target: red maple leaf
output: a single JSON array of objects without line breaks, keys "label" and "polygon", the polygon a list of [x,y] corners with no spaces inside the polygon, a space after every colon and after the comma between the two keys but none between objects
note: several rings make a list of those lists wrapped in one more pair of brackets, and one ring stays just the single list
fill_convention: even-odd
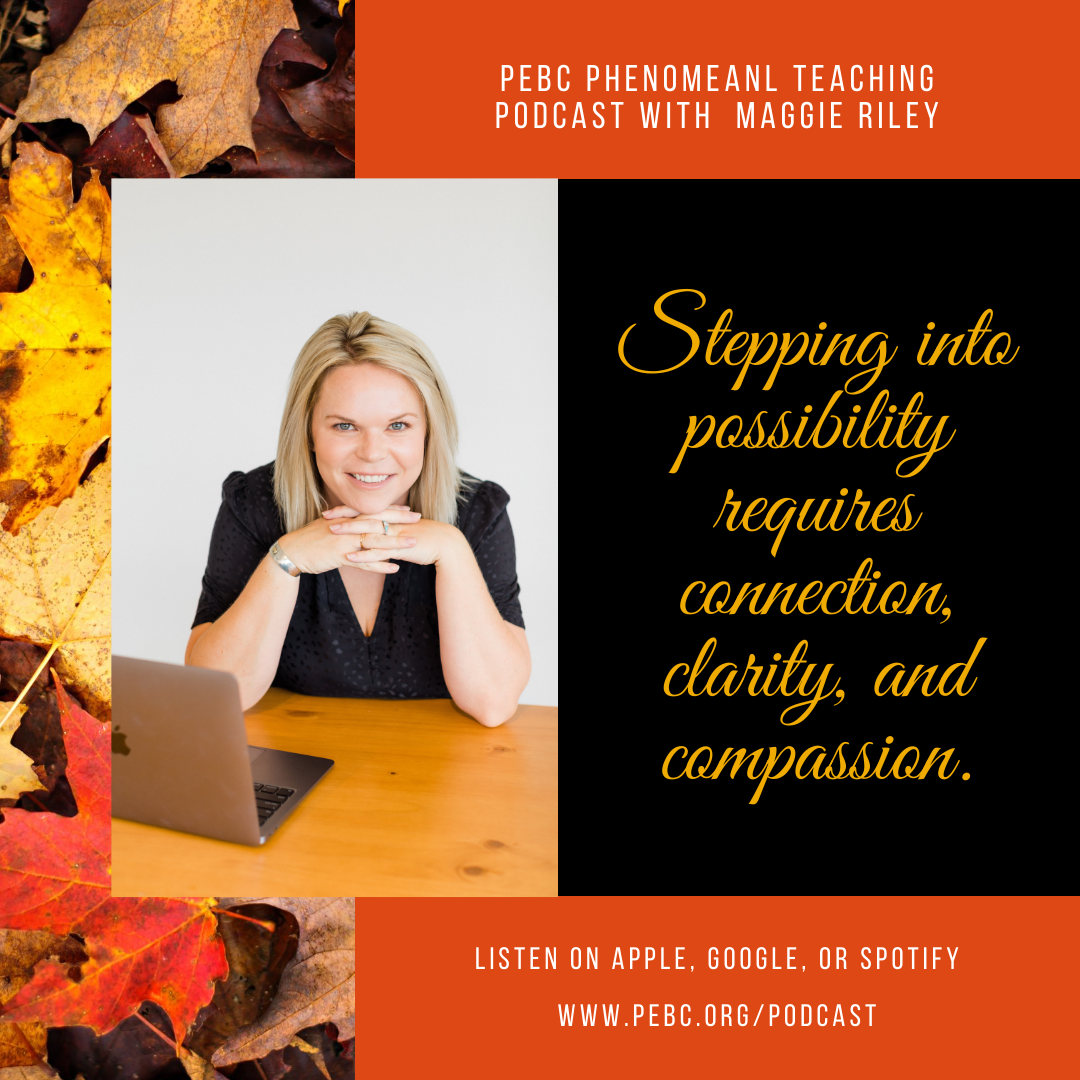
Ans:
[{"label": "red maple leaf", "polygon": [[84,941],[88,960],[77,975],[60,962],[40,962],[31,981],[1,1008],[4,1021],[40,1021],[49,1026],[90,1026],[98,1035],[108,1032],[146,1001],[155,1001],[170,1015],[177,1041],[182,1041],[200,1008],[212,999],[214,979],[226,977],[228,968],[212,905],[213,898],[177,897],[111,898],[99,906],[75,928]]},{"label": "red maple leaf", "polygon": [[83,939],[88,960],[78,969],[51,961],[40,962],[31,980],[0,1009],[6,1021],[39,1021],[51,1026],[86,1025],[103,1035],[148,1000],[159,1003],[171,1017],[177,1041],[181,1041],[200,1008],[212,999],[214,979],[226,977],[228,969],[211,898],[111,898],[109,892],[110,769],[106,759],[109,726],[98,722],[71,700],[54,674],[68,757],[67,775],[80,812],[73,818],[14,809],[6,811],[8,820],[0,826],[0,927],[46,929],[58,934],[77,933]]},{"label": "red maple leaf", "polygon": [[47,929],[59,935],[69,934],[84,917],[110,897],[111,775],[109,726],[94,719],[70,698],[53,671],[68,761],[67,777],[80,812],[72,819],[49,813],[28,812],[17,808],[4,810],[6,821],[0,825],[0,927],[11,929]]}]

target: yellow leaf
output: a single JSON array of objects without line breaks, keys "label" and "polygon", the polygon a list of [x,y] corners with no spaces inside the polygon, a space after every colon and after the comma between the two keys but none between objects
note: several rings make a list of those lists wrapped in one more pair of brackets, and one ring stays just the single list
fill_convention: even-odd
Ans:
[{"label": "yellow leaf", "polygon": [[351,0],[339,0],[339,15],[343,14],[344,10],[346,6]]},{"label": "yellow leaf", "polygon": [[20,725],[22,717],[27,709],[26,705],[20,704],[12,711],[5,702],[0,704],[0,716],[7,712],[7,717],[0,722],[0,798],[16,798],[24,792],[45,789],[32,768],[33,759],[11,744],[11,739]]},{"label": "yellow leaf", "polygon": [[[158,133],[179,176],[193,173],[234,144],[254,149],[250,123],[260,104],[256,80],[262,58],[281,28],[299,29],[290,0],[136,0],[98,0],[89,7],[71,37],[33,71],[29,91],[13,123],[68,118],[87,128],[91,141],[133,101],[162,80],[175,80],[182,98],[178,103],[160,106],[157,115]],[[10,120],[0,132],[0,142],[14,126]]]},{"label": "yellow leaf", "polygon": [[[97,466],[72,497],[56,508],[48,507],[17,535],[0,533],[0,635],[42,646],[55,654],[54,668],[66,685],[78,693],[90,714],[105,722],[111,717],[110,648],[111,521],[110,516],[111,474],[109,459]],[[9,703],[0,703],[5,713]]]},{"label": "yellow leaf", "polygon": [[35,282],[23,293],[0,293],[0,500],[8,505],[2,528],[17,531],[48,505],[55,506],[74,492],[88,458],[108,435],[110,422],[111,269],[109,250],[110,201],[95,175],[84,187],[79,203],[72,206],[71,163],[62,155],[50,153],[37,143],[26,143],[11,168],[7,197],[0,211],[35,271]]}]

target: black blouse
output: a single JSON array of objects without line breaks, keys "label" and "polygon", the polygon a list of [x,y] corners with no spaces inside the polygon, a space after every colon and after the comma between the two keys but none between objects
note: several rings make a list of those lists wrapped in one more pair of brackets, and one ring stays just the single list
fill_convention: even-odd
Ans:
[{"label": "black blouse", "polygon": [[[407,698],[449,697],[441,666],[435,592],[435,567],[400,561],[398,573],[387,574],[371,637],[363,635],[339,571],[300,575],[298,596],[273,684],[301,694],[320,696]],[[193,626],[218,620],[233,604],[272,544],[287,531],[273,497],[273,462],[246,473],[232,472],[222,486],[222,504],[213,530],[206,573]],[[459,499],[457,525],[469,542],[497,608],[504,619],[524,629],[516,572],[514,540],[506,509],[510,497],[499,485],[485,480]]]}]

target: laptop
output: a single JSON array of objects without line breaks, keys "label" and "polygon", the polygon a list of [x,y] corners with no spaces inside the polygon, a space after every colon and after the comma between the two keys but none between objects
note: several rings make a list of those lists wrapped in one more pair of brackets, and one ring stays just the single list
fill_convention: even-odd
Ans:
[{"label": "laptop", "polygon": [[237,680],[231,673],[113,656],[112,813],[117,817],[243,844],[262,845],[278,828],[335,762],[329,759],[247,745]]}]

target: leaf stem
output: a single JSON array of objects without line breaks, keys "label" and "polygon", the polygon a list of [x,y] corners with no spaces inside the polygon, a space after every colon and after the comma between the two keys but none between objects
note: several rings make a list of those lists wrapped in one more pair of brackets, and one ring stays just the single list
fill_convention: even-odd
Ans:
[{"label": "leaf stem", "polygon": [[16,699],[10,703],[10,707],[4,716],[3,721],[0,721],[0,726],[5,723],[17,706],[22,703],[29,689],[34,683],[46,666],[60,644],[60,640],[56,640],[52,644],[50,648],[36,670],[26,684]]},{"label": "leaf stem", "polygon": [[31,792],[24,792],[23,794],[32,801],[38,806],[40,810],[47,812],[48,808],[36,798],[34,796]]},{"label": "leaf stem", "polygon": [[269,920],[260,920],[231,910],[215,907],[210,910],[219,915],[226,915],[256,924],[272,934],[277,928],[275,923]]},{"label": "leaf stem", "polygon": [[173,1048],[174,1052],[178,1053],[178,1048],[176,1042],[150,1022],[142,1015],[140,1011],[136,1010],[134,1014],[147,1026]]}]

